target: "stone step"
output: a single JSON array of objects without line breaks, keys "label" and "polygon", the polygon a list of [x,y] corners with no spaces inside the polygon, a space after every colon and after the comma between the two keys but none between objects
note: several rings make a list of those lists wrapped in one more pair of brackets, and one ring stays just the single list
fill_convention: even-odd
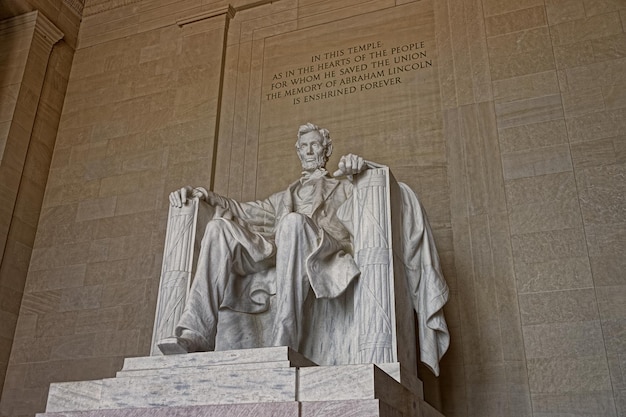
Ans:
[{"label": "stone step", "polygon": [[245,366],[254,365],[258,367],[271,367],[275,365],[282,368],[286,362],[293,367],[300,367],[315,366],[316,364],[297,352],[285,346],[276,347],[208,352],[202,352],[179,355],[135,357],[125,359],[121,373],[136,371],[161,370],[166,370],[218,366]]},{"label": "stone step", "polygon": [[218,366],[212,365],[201,365],[194,367],[179,367],[131,370],[122,370],[116,373],[116,378],[140,377],[144,377],[164,375],[170,376],[184,374],[205,374],[212,371],[218,370],[226,370],[236,372],[246,370],[258,370],[260,373],[267,369],[288,368],[294,367],[292,363],[287,361],[274,361],[276,362],[243,364],[223,365]]},{"label": "stone step", "polygon": [[105,379],[98,381],[89,381],[58,383],[51,384],[46,411],[71,411],[95,409],[116,408],[158,407],[236,403],[293,401],[296,397],[296,378],[297,368],[273,368],[260,370],[244,370],[238,371],[214,369],[203,373],[195,372],[167,375],[133,376]]},{"label": "stone step", "polygon": [[333,366],[324,366],[300,369],[299,376],[298,400],[305,402],[326,401],[339,401],[377,399],[393,405],[405,415],[414,415],[414,410],[416,406],[415,395],[407,388],[402,385],[374,364],[357,364],[353,365]]},{"label": "stone step", "polygon": [[225,369],[218,367],[201,372],[195,370],[185,373],[128,376],[92,381],[57,383],[51,385],[47,411],[64,411],[98,409],[189,406],[195,405],[298,401],[323,401],[365,399],[380,399],[396,405],[404,412],[408,412],[412,400],[417,396],[374,364],[348,365],[296,368],[290,367],[259,369]]},{"label": "stone step", "polygon": [[111,409],[170,408],[227,404],[285,403],[296,402],[304,403],[379,400],[387,404],[393,404],[394,408],[405,415],[416,415],[421,400],[421,381],[395,363],[377,365],[373,364],[363,364],[328,366],[317,366],[301,355],[285,347],[221,352],[209,352],[180,355],[127,358],[117,377],[93,381],[68,382],[51,384],[46,413]]},{"label": "stone step", "polygon": [[[139,408],[60,412],[49,412],[37,414],[37,417],[178,417],[182,416],[189,417],[339,417],[408,417],[390,405],[380,400],[352,400],[350,401],[294,402],[208,405],[202,406]],[[414,417],[442,417],[439,415],[418,414]]]},{"label": "stone step", "polygon": [[54,412],[39,413],[35,417],[178,417],[183,416],[188,417],[445,417],[439,412],[423,401],[419,402],[417,415],[409,416],[404,414],[382,400],[367,400],[329,401],[307,402],[288,402],[233,404],[173,407],[135,408],[80,411]]}]

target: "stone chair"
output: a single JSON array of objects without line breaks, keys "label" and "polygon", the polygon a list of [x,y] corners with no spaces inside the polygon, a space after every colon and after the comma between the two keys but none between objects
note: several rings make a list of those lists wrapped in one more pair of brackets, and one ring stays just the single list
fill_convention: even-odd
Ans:
[{"label": "stone chair", "polygon": [[[316,299],[311,292],[305,304],[304,334],[299,352],[319,365],[336,365],[366,363],[375,363],[398,379],[402,368],[414,376],[417,368],[417,344],[414,308],[418,296],[405,275],[403,232],[403,205],[402,188],[386,166],[366,170],[354,178],[352,227],[354,256],[361,273],[351,286],[339,297],[334,299]],[[191,203],[179,208],[170,207],[158,300],[150,355],[161,355],[156,342],[172,335],[185,304],[185,298],[191,282],[204,227],[214,214],[211,207],[203,201],[194,198]],[[216,343],[216,350],[231,350],[267,346],[273,322],[273,311],[271,307],[264,313],[250,314],[223,309],[219,313]],[[447,299],[447,288],[444,281],[436,285],[438,293],[445,292],[439,304],[434,307],[437,331],[443,327],[447,336],[441,308]],[[434,247],[428,249],[428,267],[434,267],[441,277],[438,260]],[[429,224],[422,218],[425,238],[432,245]],[[426,312],[424,322],[431,319],[432,313]],[[434,352],[437,363],[443,352]]]}]

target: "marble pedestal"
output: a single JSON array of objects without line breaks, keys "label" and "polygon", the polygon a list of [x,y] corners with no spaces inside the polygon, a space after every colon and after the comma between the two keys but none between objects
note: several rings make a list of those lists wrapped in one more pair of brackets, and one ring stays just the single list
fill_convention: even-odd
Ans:
[{"label": "marble pedestal", "polygon": [[421,398],[422,384],[396,363],[328,366],[317,366],[306,358],[286,347],[265,348],[166,356],[156,356],[126,359],[122,370],[113,378],[91,381],[53,383],[50,388],[46,412],[37,415],[41,417],[158,416],[201,416],[205,417],[252,416],[262,417],[267,416],[344,416],[443,417]]}]

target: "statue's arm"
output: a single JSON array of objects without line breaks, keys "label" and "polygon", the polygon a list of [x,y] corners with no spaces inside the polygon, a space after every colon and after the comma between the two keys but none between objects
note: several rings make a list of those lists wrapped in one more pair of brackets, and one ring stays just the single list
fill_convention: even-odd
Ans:
[{"label": "statue's arm", "polygon": [[234,216],[252,225],[271,227],[274,225],[277,205],[274,196],[261,200],[246,202],[242,202],[218,196],[223,207],[228,209]]},{"label": "statue's arm", "polygon": [[241,202],[225,197],[201,187],[185,186],[172,192],[169,197],[171,206],[179,208],[186,204],[189,199],[196,197],[206,202],[213,207],[220,207],[228,210],[234,216],[240,219],[253,224],[272,224],[275,213],[275,203],[271,197],[267,199],[249,202]]},{"label": "statue's arm", "polygon": [[230,208],[235,201],[221,196],[211,191],[209,191],[203,187],[185,186],[172,192],[169,197],[171,206],[179,208],[186,204],[189,199],[194,198],[198,198],[206,202],[213,207],[217,207]]}]

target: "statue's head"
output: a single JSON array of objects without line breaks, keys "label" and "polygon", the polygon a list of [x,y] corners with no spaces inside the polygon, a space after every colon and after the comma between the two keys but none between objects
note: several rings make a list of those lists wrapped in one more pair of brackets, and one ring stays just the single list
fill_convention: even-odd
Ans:
[{"label": "statue's head", "polygon": [[332,152],[332,141],[328,130],[319,127],[311,123],[308,123],[299,127],[298,132],[296,146],[297,153],[301,161],[303,170],[308,171],[313,171],[319,168],[324,168],[326,163]]}]

